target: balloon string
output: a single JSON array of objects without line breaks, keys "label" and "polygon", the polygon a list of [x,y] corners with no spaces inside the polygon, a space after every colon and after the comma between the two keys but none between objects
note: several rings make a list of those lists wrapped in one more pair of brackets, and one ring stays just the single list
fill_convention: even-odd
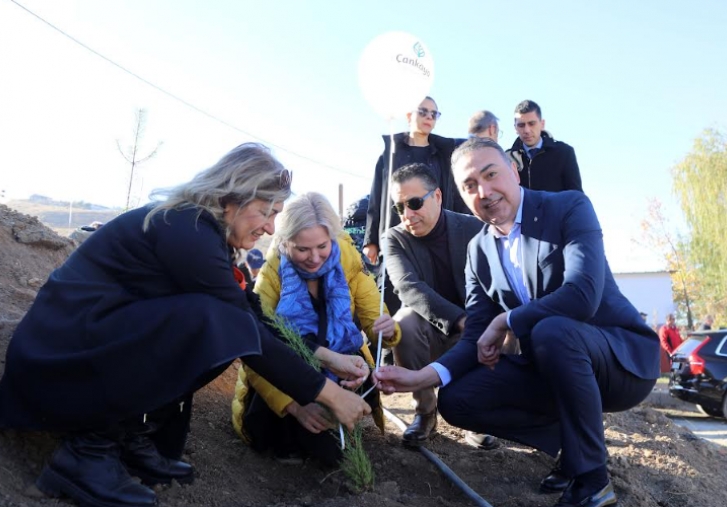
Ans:
[{"label": "balloon string", "polygon": [[[382,259],[380,266],[381,281],[380,286],[380,316],[384,316],[384,298],[386,282],[387,241],[383,238],[379,238],[379,242],[381,247]],[[388,167],[387,184],[382,186],[382,202],[388,203],[390,198],[385,189],[389,188],[393,171],[393,167],[395,148],[393,126],[393,119],[389,117],[390,144],[389,162]],[[378,336],[376,363],[376,370],[377,372],[381,364],[381,360],[383,337],[383,331],[379,331]],[[385,208],[385,223],[387,227],[390,222],[391,206],[386,205]]]}]

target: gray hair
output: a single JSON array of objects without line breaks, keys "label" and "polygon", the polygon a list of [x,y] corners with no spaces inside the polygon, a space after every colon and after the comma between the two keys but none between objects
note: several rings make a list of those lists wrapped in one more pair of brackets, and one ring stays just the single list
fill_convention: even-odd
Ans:
[{"label": "gray hair", "polygon": [[483,110],[473,114],[469,121],[469,126],[468,133],[471,135],[475,135],[486,130],[491,126],[497,126],[499,120],[491,111]]},{"label": "gray hair", "polygon": [[455,149],[452,155],[451,162],[452,167],[454,167],[462,157],[475,151],[488,148],[495,149],[501,156],[508,166],[513,162],[508,156],[500,145],[495,141],[489,138],[482,138],[474,137],[469,139]]},{"label": "gray hair", "polygon": [[296,197],[286,204],[278,218],[278,222],[272,245],[278,248],[281,254],[286,255],[291,242],[301,231],[318,226],[324,227],[333,241],[343,232],[339,217],[330,203],[322,194],[315,192],[309,192]]},{"label": "gray hair", "polygon": [[256,143],[244,143],[233,149],[213,166],[199,173],[190,181],[170,189],[155,190],[152,194],[152,198],[166,197],[166,200],[157,200],[145,218],[143,225],[144,232],[148,229],[152,219],[158,212],[166,215],[167,211],[191,208],[198,208],[198,216],[204,211],[208,212],[230,233],[223,219],[225,207],[230,204],[239,206],[241,209],[254,200],[258,199],[271,203],[285,201],[291,194],[291,173],[274,157],[266,146]]}]

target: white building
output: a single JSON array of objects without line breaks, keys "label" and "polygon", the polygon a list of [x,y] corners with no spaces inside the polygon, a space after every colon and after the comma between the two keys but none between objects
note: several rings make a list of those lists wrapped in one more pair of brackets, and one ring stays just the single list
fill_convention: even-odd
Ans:
[{"label": "white building", "polygon": [[676,309],[673,299],[671,276],[668,271],[657,271],[655,272],[614,273],[615,280],[620,290],[639,311],[648,314],[647,321],[650,325],[665,323],[666,314],[673,313]]}]

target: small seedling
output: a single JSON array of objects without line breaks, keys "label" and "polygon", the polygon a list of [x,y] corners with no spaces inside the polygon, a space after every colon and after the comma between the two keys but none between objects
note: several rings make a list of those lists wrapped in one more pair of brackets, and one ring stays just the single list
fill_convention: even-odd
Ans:
[{"label": "small seedling", "polygon": [[312,351],[307,345],[296,328],[283,317],[277,314],[267,314],[266,316],[269,320],[272,327],[276,329],[289,347],[309,365],[318,371],[321,371],[321,364],[319,359],[315,357]]},{"label": "small seedling", "polygon": [[343,457],[341,463],[341,468],[348,478],[352,487],[357,494],[372,489],[374,484],[375,476],[371,462],[363,446],[363,430],[361,424],[355,426],[353,432],[348,432],[348,444],[343,451]]}]

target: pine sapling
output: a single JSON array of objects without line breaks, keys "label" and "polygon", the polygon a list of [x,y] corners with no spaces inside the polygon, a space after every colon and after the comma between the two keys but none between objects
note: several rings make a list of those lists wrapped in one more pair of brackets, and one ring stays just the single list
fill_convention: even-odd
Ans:
[{"label": "pine sapling", "polygon": [[297,329],[282,316],[277,314],[266,314],[271,326],[276,329],[289,347],[309,365],[320,372],[322,368],[320,360],[316,358],[311,350],[306,344]]},{"label": "pine sapling", "polygon": [[352,432],[348,432],[348,444],[343,451],[343,457],[341,463],[341,468],[348,478],[352,487],[357,494],[372,489],[374,484],[375,476],[372,464],[363,446],[363,430],[361,425],[357,424]]}]

